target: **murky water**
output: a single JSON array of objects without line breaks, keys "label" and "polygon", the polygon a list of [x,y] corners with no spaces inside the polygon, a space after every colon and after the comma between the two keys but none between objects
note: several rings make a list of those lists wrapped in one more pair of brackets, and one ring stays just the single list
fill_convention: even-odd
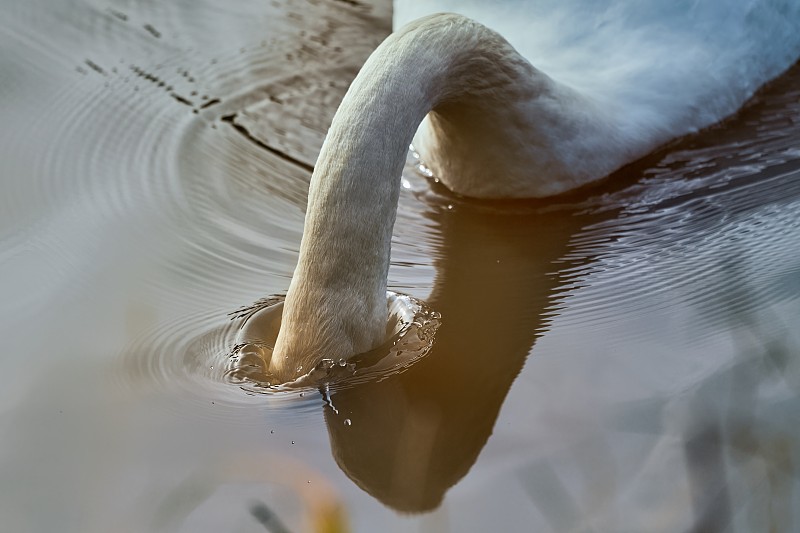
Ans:
[{"label": "murky water", "polygon": [[0,162],[0,331],[3,341],[0,381],[0,514],[3,531],[34,532],[322,530],[326,526],[358,531],[794,531],[800,521],[800,336],[795,325],[800,317],[800,72],[794,68],[727,124],[674,145],[625,170],[594,191],[549,202],[479,203],[456,198],[417,172],[410,156],[395,232],[389,288],[422,300],[442,316],[431,351],[402,370],[343,386],[261,394],[224,374],[238,324],[228,314],[287,288],[299,247],[309,173],[334,108],[363,59],[389,30],[389,3],[282,0],[270,2],[121,2],[32,0],[5,2],[0,29]]}]

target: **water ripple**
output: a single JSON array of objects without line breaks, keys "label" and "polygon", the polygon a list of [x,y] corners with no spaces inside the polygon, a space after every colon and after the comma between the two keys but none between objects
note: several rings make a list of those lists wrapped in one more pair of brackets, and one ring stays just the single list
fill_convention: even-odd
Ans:
[{"label": "water ripple", "polygon": [[[684,140],[654,157],[654,164],[642,172],[645,177],[627,187],[583,200],[574,206],[585,213],[618,213],[613,217],[587,227],[572,238],[572,251],[561,260],[577,266],[561,271],[565,281],[575,285],[559,308],[569,302],[570,312],[562,323],[593,328],[660,308],[690,306],[697,311],[691,330],[712,334],[717,328],[731,325],[737,318],[762,306],[798,296],[797,290],[784,282],[797,272],[800,247],[797,230],[800,218],[800,172],[797,168],[796,140],[800,135],[800,66],[796,66],[773,87],[765,89],[738,116],[699,135]],[[568,297],[590,286],[577,300]]]},{"label": "water ripple", "polygon": [[[259,398],[267,393],[269,405],[291,408],[301,397],[319,398],[312,393],[322,387],[329,391],[350,387],[366,381],[378,380],[404,371],[423,357],[431,347],[440,318],[436,313],[411,297],[390,293],[387,300],[390,312],[386,344],[346,361],[324,361],[292,383],[282,385],[269,383],[270,377],[266,367],[279,326],[283,296],[270,297],[232,314],[230,320],[208,313],[190,314],[144,333],[125,350],[118,374],[123,383],[140,388],[182,390],[178,396],[204,402],[211,396],[220,409],[230,409],[238,406],[259,404]],[[256,330],[251,326],[257,321]]]}]

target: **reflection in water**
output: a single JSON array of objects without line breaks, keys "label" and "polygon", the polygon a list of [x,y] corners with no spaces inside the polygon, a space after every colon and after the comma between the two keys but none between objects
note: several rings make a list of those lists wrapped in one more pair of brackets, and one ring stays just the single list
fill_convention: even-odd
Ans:
[{"label": "reflection in water", "polygon": [[359,486],[389,506],[402,511],[425,511],[439,506],[445,492],[468,472],[488,439],[509,388],[520,371],[537,335],[546,327],[547,311],[559,282],[553,263],[565,254],[571,235],[592,219],[567,210],[556,214],[513,214],[500,208],[457,203],[432,215],[441,233],[443,243],[437,255],[437,282],[428,301],[443,317],[430,354],[403,373],[333,393],[325,412],[333,453],[338,464]]},{"label": "reflection in water", "polygon": [[266,505],[260,502],[257,502],[251,506],[251,513],[259,523],[263,525],[267,531],[274,533],[289,533],[289,531],[283,524],[273,511]]},{"label": "reflection in water", "polygon": [[426,305],[410,296],[387,291],[388,316],[385,341],[372,350],[352,357],[335,360],[324,358],[313,368],[305,369],[301,366],[296,369],[297,377],[288,383],[281,383],[268,369],[282,320],[284,296],[275,296],[260,300],[253,305],[232,314],[233,318],[240,321],[235,343],[227,360],[226,378],[249,392],[271,392],[318,385],[325,382],[327,388],[332,383],[347,381],[352,384],[401,372],[428,353],[440,322],[440,315]]}]

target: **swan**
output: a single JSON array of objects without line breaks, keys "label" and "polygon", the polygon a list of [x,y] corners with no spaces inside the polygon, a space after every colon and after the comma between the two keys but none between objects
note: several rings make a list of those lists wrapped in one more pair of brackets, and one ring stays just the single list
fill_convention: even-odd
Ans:
[{"label": "swan", "polygon": [[[370,350],[384,341],[387,321],[387,275],[402,172],[411,140],[426,164],[444,185],[460,195],[478,198],[541,198],[574,190],[606,176],[673,139],[711,125],[736,112],[759,87],[788,68],[800,55],[800,3],[789,0],[662,2],[658,0],[575,1],[564,3],[553,0],[485,4],[475,0],[401,1],[395,3],[395,31],[371,54],[348,90],[335,115],[313,171],[298,262],[288,290],[268,371],[287,382],[309,371],[323,359],[339,360]],[[430,14],[443,8],[453,12]]]}]

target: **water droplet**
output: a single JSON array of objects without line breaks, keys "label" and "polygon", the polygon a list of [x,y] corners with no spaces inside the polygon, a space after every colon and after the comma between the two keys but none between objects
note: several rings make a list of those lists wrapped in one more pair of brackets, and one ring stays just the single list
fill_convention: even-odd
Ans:
[{"label": "water droplet", "polygon": [[297,367],[296,372],[299,373],[302,371],[303,367],[302,365]]},{"label": "water droplet", "polygon": [[294,439],[293,441],[292,439],[291,444],[294,445],[295,443]]},{"label": "water droplet", "polygon": [[270,434],[274,434],[274,430],[270,430]]},{"label": "water droplet", "polygon": [[347,426],[351,426],[352,424],[351,420],[349,419],[345,419],[344,421],[344,425]]}]

